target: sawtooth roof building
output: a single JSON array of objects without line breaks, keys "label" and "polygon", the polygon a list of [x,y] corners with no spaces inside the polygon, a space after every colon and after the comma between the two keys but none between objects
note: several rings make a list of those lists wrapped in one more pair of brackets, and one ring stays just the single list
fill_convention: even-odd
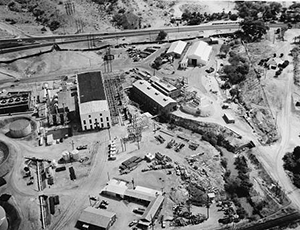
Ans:
[{"label": "sawtooth roof building", "polygon": [[77,74],[78,93],[78,97],[79,111],[81,123],[82,130],[86,130],[102,128],[107,128],[111,126],[111,121],[109,107],[107,101],[101,72],[89,72],[85,73]]},{"label": "sawtooth roof building", "polygon": [[133,83],[132,94],[133,97],[140,103],[150,112],[151,112],[155,114],[166,114],[176,110],[177,106],[177,102],[173,99],[170,97],[165,95],[158,90],[153,87],[150,83],[144,80],[137,80],[137,81]]}]

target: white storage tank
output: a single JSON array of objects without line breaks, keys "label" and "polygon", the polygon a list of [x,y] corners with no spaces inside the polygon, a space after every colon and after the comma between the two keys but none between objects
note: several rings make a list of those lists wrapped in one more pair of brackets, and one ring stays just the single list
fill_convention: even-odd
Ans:
[{"label": "white storage tank", "polygon": [[32,130],[31,129],[31,125],[29,120],[25,119],[19,119],[11,123],[9,127],[11,136],[17,138],[24,137],[30,134]]},{"label": "white storage tank", "polygon": [[66,150],[62,152],[62,156],[65,161],[69,161],[70,159],[70,155],[68,151]]},{"label": "white storage tank", "polygon": [[1,205],[0,208],[0,230],[7,230],[8,228],[8,223],[6,218],[6,214],[5,211]]},{"label": "white storage tank", "polygon": [[73,149],[75,150],[72,150],[70,155],[72,156],[70,156],[71,158],[71,159],[75,160],[79,160],[79,151],[77,149]]}]

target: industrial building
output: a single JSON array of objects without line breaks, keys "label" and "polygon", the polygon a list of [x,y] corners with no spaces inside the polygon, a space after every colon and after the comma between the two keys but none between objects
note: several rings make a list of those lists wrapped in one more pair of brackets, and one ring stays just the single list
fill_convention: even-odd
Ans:
[{"label": "industrial building", "polygon": [[5,211],[1,205],[0,207],[0,230],[7,230],[8,228],[8,222],[7,220]]},{"label": "industrial building", "polygon": [[137,80],[137,81],[133,83],[132,94],[133,97],[140,103],[144,106],[145,106],[148,111],[153,113],[156,114],[167,114],[177,109],[177,104],[175,100],[170,97],[165,95],[156,89],[148,82],[144,80]]},{"label": "industrial building", "polygon": [[116,213],[110,212],[103,209],[97,209],[93,207],[90,206],[85,209],[84,210],[80,216],[77,224],[80,229],[100,229],[107,230],[113,225],[116,220]]},{"label": "industrial building", "polygon": [[0,99],[0,114],[7,114],[11,113],[24,112],[29,110],[30,106],[30,98],[31,92],[29,91],[20,91],[22,92],[17,91],[19,92],[8,92],[4,95],[2,96],[1,94]]},{"label": "industrial building", "polygon": [[139,225],[143,228],[147,228],[151,224],[153,220],[157,218],[162,208],[164,200],[164,195],[163,197],[162,192],[141,186],[137,186],[133,189],[129,189],[124,181],[119,181],[115,179],[110,180],[100,193],[101,194],[108,195],[113,197],[117,197],[128,201],[137,203],[145,205],[147,207],[143,215],[139,221]]},{"label": "industrial building", "polygon": [[166,53],[169,54],[174,55],[175,58],[180,58],[183,53],[184,50],[187,45],[187,43],[180,40],[179,41],[173,42],[169,48]]},{"label": "industrial building", "polygon": [[101,72],[88,72],[86,73],[82,73],[77,75],[78,92],[78,97],[79,111],[81,123],[82,130],[88,130],[100,128],[107,128],[111,126],[111,120],[109,108],[103,84],[103,81]]},{"label": "industrial building", "polygon": [[162,80],[155,76],[154,76],[150,78],[150,82],[153,87],[158,90],[165,95],[174,99],[180,96],[181,92],[181,90],[170,84]]},{"label": "industrial building", "polygon": [[212,51],[212,47],[208,45],[209,44],[203,41],[198,41],[194,43],[189,47],[185,60],[181,61],[184,62],[186,64],[188,64],[193,66],[206,65],[209,60]]}]

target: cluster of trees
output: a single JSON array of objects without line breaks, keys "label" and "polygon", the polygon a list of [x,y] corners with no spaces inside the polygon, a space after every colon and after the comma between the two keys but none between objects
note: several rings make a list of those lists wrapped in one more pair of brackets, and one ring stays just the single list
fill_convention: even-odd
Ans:
[{"label": "cluster of trees", "polygon": [[235,151],[235,146],[231,145],[229,141],[225,139],[223,135],[221,134],[219,134],[217,135],[211,132],[206,132],[202,134],[202,140],[209,142],[212,146],[217,147],[217,146],[221,146],[227,149],[228,151],[233,152]]},{"label": "cluster of trees", "polygon": [[235,4],[235,8],[238,12],[238,16],[245,19],[247,18],[251,18],[254,20],[262,19],[264,21],[276,20],[277,19],[277,15],[281,12],[282,8],[282,6],[280,3],[276,2],[255,1],[236,1]]},{"label": "cluster of trees", "polygon": [[118,12],[123,12],[121,13],[117,13],[113,16],[112,21],[116,26],[121,27],[125,29],[137,29],[141,27],[141,19],[136,15],[131,12],[126,12],[122,10]]},{"label": "cluster of trees", "polygon": [[230,56],[228,60],[230,64],[231,65],[225,65],[223,68],[223,70],[227,77],[228,82],[232,85],[237,84],[245,80],[246,76],[249,72],[249,65],[246,59],[240,55],[234,52],[235,51],[230,51],[229,54]]},{"label": "cluster of trees", "polygon": [[242,34],[240,34],[243,40],[250,42],[260,41],[261,37],[266,34],[268,29],[269,29],[262,20],[253,20],[253,18],[246,18],[240,23],[242,30]]},{"label": "cluster of trees", "polygon": [[291,172],[291,178],[293,182],[293,183],[296,187],[300,188],[300,146],[298,146],[294,148],[293,152],[290,152],[288,153],[283,157],[284,165],[283,165],[285,170],[287,170]]},{"label": "cluster of trees", "polygon": [[[181,20],[187,22],[188,25],[199,25],[200,23],[218,20],[228,19],[233,20],[237,20],[238,16],[237,14],[232,14],[230,10],[228,13],[225,13],[225,11],[218,13],[207,14],[206,12],[203,14],[202,14],[198,12],[193,12],[185,11],[182,15]],[[171,23],[175,23],[175,19],[173,19],[172,18]]]},{"label": "cluster of trees", "polygon": [[189,202],[193,204],[194,205],[201,206],[206,205],[208,200],[207,195],[204,189],[201,187],[195,184],[190,183],[186,188],[189,193]]}]

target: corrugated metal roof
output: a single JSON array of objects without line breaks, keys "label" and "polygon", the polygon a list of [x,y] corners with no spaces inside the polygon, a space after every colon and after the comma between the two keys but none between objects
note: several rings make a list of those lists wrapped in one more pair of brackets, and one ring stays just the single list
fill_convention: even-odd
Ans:
[{"label": "corrugated metal roof", "polygon": [[209,59],[210,54],[212,50],[212,47],[210,46],[205,42],[201,41],[197,41],[189,48],[188,53],[188,58],[193,59],[201,58],[201,60],[206,61],[210,60]]},{"label": "corrugated metal roof", "polygon": [[163,202],[164,200],[164,196],[160,195],[158,196],[157,197],[157,198],[150,203],[147,209],[143,215],[141,219],[147,220],[147,221],[151,222],[151,218],[155,218],[154,217],[157,211]]},{"label": "corrugated metal roof", "polygon": [[100,100],[96,101],[92,101],[79,104],[80,115],[81,114],[88,114],[96,112],[107,111],[109,111],[108,102],[105,100],[98,101]]},{"label": "corrugated metal roof", "polygon": [[173,53],[181,55],[183,51],[187,44],[187,43],[180,40],[179,41],[173,42],[169,48],[167,52],[168,53]]},{"label": "corrugated metal roof", "polygon": [[79,102],[82,103],[98,100],[106,100],[106,98],[103,84],[101,72],[97,71],[99,72],[93,72],[81,73],[77,75],[77,79],[79,91],[78,94]]},{"label": "corrugated metal roof", "polygon": [[107,227],[111,220],[116,214],[112,212],[107,211],[102,209],[98,209],[91,207],[87,207],[82,213],[79,218],[78,220],[81,222],[104,228],[108,228]]},{"label": "corrugated metal roof", "polygon": [[123,194],[126,196],[128,196],[133,198],[142,200],[147,201],[151,201],[157,196],[144,192],[131,189],[127,189],[125,193]]},{"label": "corrugated metal roof", "polygon": [[152,87],[150,83],[144,80],[137,80],[137,81],[133,83],[133,87],[137,89],[144,94],[150,98],[158,104],[163,107],[165,107],[171,103],[176,103],[176,101],[169,97],[163,94],[156,89]]},{"label": "corrugated metal roof", "polygon": [[104,187],[104,189],[100,192],[110,192],[116,194],[118,194],[123,196],[128,188],[127,186],[118,185],[112,184],[108,184],[108,185]]}]

